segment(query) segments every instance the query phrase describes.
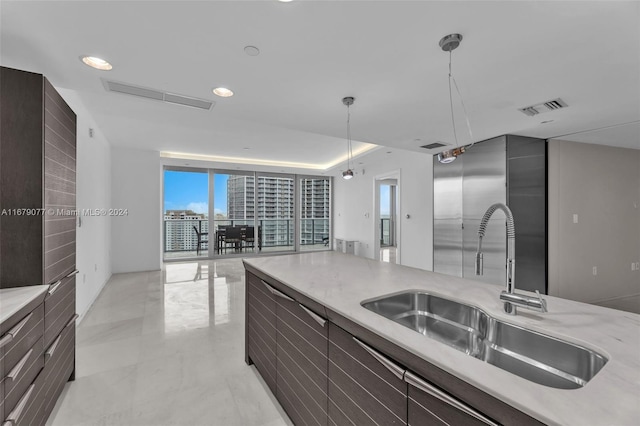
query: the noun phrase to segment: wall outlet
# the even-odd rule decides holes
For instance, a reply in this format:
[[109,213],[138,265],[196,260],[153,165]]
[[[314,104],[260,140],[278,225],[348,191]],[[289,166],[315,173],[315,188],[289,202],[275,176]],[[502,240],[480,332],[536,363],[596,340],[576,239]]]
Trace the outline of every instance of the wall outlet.
[[597,266],[593,266],[592,270],[592,274],[595,276],[597,276]]
[[635,270],[638,271],[640,270],[640,262],[636,262],[635,265]]
[[573,223],[576,224],[578,223],[578,214],[573,214]]
[[83,284],[86,283],[86,274],[83,274]]
[[636,270],[635,265],[635,264],[633,261],[631,264],[631,270],[634,271]]
[[98,268],[97,269],[97,264],[94,264],[94,271],[97,272]]

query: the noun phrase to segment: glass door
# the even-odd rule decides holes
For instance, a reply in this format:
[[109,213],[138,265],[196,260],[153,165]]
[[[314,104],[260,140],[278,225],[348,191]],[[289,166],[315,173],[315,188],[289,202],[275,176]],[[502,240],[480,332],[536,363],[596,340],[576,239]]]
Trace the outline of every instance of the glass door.
[[257,179],[257,197],[258,229],[261,241],[261,252],[295,251],[295,220],[294,207],[295,203],[294,176],[290,175],[258,174]]
[[209,196],[208,173],[206,169],[171,168],[167,167],[164,171],[163,228],[163,256],[165,260],[201,257],[208,257],[209,251],[208,239],[209,235]]
[[215,255],[230,255],[251,252],[258,252],[261,247],[261,241],[255,228],[255,173],[251,172],[240,173],[215,170],[213,174],[213,199],[212,246]]
[[331,250],[331,245],[330,219],[331,213],[330,198],[331,182],[330,178],[306,177],[301,177],[299,180],[299,206],[300,216],[299,251],[326,250]]

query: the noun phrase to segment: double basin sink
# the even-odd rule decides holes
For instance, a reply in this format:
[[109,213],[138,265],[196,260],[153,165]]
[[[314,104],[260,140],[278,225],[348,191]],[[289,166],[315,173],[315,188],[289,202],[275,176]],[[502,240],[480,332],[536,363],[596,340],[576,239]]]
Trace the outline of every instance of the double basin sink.
[[362,306],[376,313],[405,326],[423,335],[448,345],[471,356],[533,382],[554,388],[575,389],[585,386],[603,367],[607,361],[605,357],[589,349],[546,335],[495,319],[476,307],[464,304],[423,292],[415,291],[408,291],[362,302]]

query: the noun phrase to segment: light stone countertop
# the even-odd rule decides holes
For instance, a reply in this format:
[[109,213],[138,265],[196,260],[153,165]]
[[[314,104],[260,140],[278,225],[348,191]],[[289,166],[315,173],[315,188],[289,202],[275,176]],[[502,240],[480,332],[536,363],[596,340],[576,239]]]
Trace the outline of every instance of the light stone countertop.
[[49,286],[45,285],[37,285],[35,286],[31,286],[8,288],[0,289],[0,323],[5,321],[34,299],[40,296],[48,290]]
[[[567,300],[545,295],[549,312],[544,314],[519,308],[517,317],[504,313],[499,296],[502,287],[413,268],[384,263],[356,256],[329,251],[313,253],[244,259],[246,263],[356,323],[544,423],[562,425],[640,425],[640,315]],[[420,290],[478,307],[495,318],[595,350],[608,358],[607,364],[584,388],[570,390],[552,388],[534,383],[458,351],[361,307],[360,303],[365,300],[410,289]]]

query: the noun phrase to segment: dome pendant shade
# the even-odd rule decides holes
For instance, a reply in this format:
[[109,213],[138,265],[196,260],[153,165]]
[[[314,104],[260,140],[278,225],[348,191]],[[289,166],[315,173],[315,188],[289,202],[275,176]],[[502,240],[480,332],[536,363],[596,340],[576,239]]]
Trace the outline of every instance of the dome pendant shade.
[[462,35],[454,33],[455,34],[450,34],[444,37],[439,41],[439,45],[443,51],[447,52],[455,50],[460,44],[462,40]]
[[349,179],[353,178],[354,174],[352,170],[350,168],[342,173],[342,175],[345,180],[349,180]]
[[447,164],[452,162],[460,155],[465,152],[465,147],[459,147],[454,149],[453,149],[442,152],[438,154],[438,161],[443,164]]

